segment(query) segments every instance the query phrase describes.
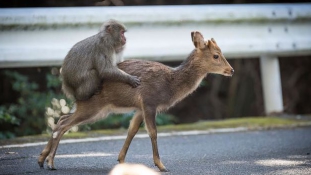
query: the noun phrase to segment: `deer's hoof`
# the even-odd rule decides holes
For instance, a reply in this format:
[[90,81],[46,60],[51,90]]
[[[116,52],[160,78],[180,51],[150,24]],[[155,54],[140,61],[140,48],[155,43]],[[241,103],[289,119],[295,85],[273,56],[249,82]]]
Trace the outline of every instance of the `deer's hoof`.
[[55,170],[57,169],[53,166],[51,165],[46,166],[48,167],[48,170]]
[[119,163],[120,164],[124,163],[124,160],[120,159],[117,160]]
[[44,162],[38,162],[39,167],[42,169],[44,168]]
[[169,170],[164,167],[163,168],[159,168],[161,172],[169,172]]

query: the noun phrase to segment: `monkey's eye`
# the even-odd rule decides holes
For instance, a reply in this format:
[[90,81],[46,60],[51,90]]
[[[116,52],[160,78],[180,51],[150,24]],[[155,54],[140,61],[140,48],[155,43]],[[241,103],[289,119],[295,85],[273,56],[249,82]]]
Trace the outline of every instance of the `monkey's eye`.
[[218,59],[220,57],[218,55],[214,55],[213,57],[214,59]]
[[121,31],[121,36],[125,37],[124,36],[124,31]]

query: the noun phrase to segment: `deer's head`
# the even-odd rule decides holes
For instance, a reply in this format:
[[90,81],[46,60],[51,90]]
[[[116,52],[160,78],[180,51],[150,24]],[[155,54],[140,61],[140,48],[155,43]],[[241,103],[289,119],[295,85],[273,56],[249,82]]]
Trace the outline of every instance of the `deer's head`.
[[212,73],[219,74],[226,76],[232,76],[234,72],[234,70],[228,62],[222,53],[216,42],[212,37],[211,40],[204,41],[203,35],[199,32],[194,30],[191,34],[192,41],[196,49],[197,55],[198,55],[198,59],[200,59],[201,65],[208,73]]

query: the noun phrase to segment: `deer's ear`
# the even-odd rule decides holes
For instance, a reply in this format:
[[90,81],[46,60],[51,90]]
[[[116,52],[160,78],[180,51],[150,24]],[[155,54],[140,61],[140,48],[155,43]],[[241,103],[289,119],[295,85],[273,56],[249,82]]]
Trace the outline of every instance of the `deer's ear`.
[[191,34],[192,41],[195,47],[201,49],[205,48],[205,45],[203,36],[200,32],[196,31],[192,31]]
[[214,38],[211,38],[211,40],[214,44],[218,45],[217,44]]
[[215,45],[212,39],[212,41],[210,40],[208,40],[208,46],[210,49],[214,49],[215,47]]

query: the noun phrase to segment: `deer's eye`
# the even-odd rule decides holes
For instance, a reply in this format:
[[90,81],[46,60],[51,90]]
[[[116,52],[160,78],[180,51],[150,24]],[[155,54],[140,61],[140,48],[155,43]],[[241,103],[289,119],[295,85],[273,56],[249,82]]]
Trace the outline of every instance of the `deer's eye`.
[[214,55],[213,57],[214,59],[218,59],[219,56],[218,55]]

